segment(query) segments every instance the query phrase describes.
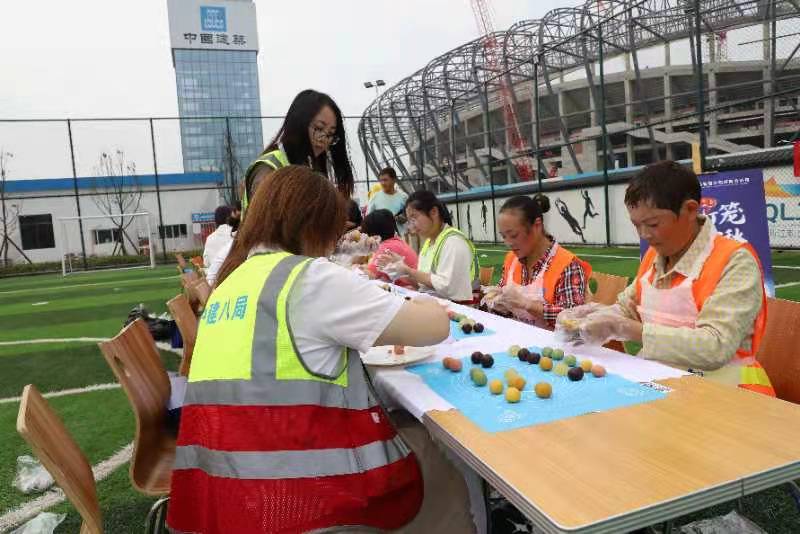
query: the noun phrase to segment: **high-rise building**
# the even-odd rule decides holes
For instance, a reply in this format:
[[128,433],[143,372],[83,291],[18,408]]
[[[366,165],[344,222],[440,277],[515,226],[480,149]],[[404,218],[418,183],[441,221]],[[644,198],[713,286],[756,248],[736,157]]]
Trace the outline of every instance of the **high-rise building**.
[[263,149],[262,125],[260,119],[243,118],[261,116],[257,62],[258,44],[255,2],[248,0],[205,1],[201,0],[168,0],[169,21],[172,55],[176,78],[184,172],[213,171],[223,172],[227,185],[233,190],[249,164]]

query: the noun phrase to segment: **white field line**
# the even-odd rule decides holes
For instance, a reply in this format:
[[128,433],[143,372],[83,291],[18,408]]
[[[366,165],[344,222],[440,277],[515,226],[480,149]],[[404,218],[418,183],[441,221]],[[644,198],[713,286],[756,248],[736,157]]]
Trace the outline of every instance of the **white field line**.
[[790,282],[776,285],[775,288],[778,289],[783,288],[796,286],[800,285],[800,281],[796,281],[798,282]]
[[[104,384],[97,384],[79,388],[74,388],[44,393],[42,397],[49,398],[73,395],[97,391],[102,391],[106,390],[117,389],[121,387],[119,383],[108,383]],[[22,397],[16,396],[18,397],[9,397],[0,399],[0,404],[14,403],[20,401]]]
[[[0,532],[4,532],[34,517],[45,510],[64,501],[65,497],[61,489],[56,488],[0,516]],[[108,459],[101,461],[92,468],[95,480],[99,482],[104,479],[118,468],[130,460],[133,448],[133,444],[128,444]]]
[[[639,260],[639,255],[633,256],[611,255],[602,254],[582,253],[579,257],[590,257],[605,258],[616,259]],[[800,266],[794,265],[781,265],[773,264],[772,269],[779,269],[800,270]],[[476,248],[476,251],[483,252],[503,252],[502,250],[496,249],[484,249]]]
[[151,279],[143,278],[144,279],[115,281],[101,282],[60,286],[53,287],[35,288],[19,289],[15,290],[1,291],[0,295],[31,292],[52,291],[56,291],[62,289],[66,289],[110,285],[122,285],[145,282],[148,280],[164,280],[176,278],[180,276],[176,274],[164,277],[159,277]]
[[64,343],[70,343],[75,342],[79,343],[100,342],[106,341],[110,338],[78,337],[80,338],[45,338],[28,340],[6,341],[0,342],[0,346],[26,345],[27,344]]

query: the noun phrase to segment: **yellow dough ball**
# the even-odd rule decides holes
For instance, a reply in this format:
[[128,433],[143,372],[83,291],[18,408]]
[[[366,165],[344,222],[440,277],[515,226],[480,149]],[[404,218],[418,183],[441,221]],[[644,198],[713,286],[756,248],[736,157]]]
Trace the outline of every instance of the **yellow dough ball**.
[[522,377],[520,376],[516,376],[509,381],[509,386],[510,386],[517,389],[517,390],[522,391],[524,388],[526,384],[526,380]]
[[520,390],[514,387],[509,387],[505,393],[505,398],[507,402],[512,403],[518,403],[521,398],[521,394]]
[[489,381],[489,389],[492,394],[497,395],[501,394],[503,390],[503,382],[497,379]]
[[586,373],[591,372],[592,367],[593,365],[591,361],[592,360],[586,359],[581,361],[580,365],[584,372]]
[[542,399],[550,398],[552,394],[552,387],[550,383],[546,382],[540,382],[535,385],[534,390],[536,394],[539,398],[544,398]]

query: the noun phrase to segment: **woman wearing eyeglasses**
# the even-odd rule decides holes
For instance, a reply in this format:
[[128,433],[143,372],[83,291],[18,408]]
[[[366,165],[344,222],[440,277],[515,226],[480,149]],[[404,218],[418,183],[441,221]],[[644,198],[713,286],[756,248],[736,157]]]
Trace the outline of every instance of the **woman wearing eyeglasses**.
[[353,191],[353,172],[344,139],[345,135],[343,119],[340,109],[329,95],[308,89],[299,93],[291,104],[281,128],[264,151],[247,169],[245,175],[245,198],[248,192],[254,192],[258,184],[267,175],[277,169],[290,164],[307,166],[324,175],[336,183],[337,189],[349,199]]
[[[250,164],[245,173],[245,182],[242,191],[242,218],[247,208],[248,200],[254,196],[257,187],[264,178],[279,168],[292,164],[306,166],[326,176],[335,183],[339,192],[349,199],[353,193],[354,183],[352,168],[344,139],[345,135],[343,119],[339,108],[329,95],[308,89],[299,93],[292,102],[281,127],[273,139],[260,156]],[[231,244],[219,252],[206,270],[206,280],[213,286],[220,268],[231,250]]]

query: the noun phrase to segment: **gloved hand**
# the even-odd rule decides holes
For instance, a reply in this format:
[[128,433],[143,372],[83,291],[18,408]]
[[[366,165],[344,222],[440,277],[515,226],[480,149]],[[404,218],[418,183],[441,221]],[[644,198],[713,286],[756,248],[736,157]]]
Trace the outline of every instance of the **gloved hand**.
[[511,312],[516,318],[526,322],[532,322],[536,319],[528,310],[530,306],[533,302],[543,302],[543,297],[540,291],[534,290],[533,286],[527,285],[508,284],[503,287],[501,292],[496,301],[496,305],[500,306]]
[[485,305],[490,309],[495,309],[495,305],[499,297],[502,292],[502,287],[498,286],[489,286],[481,288],[484,295],[481,300],[480,304],[481,306]]
[[375,263],[379,270],[389,276],[393,281],[408,275],[410,269],[406,264],[404,258],[400,255],[394,252],[387,250],[375,259]]
[[580,329],[581,325],[591,316],[601,314],[616,313],[609,309],[615,307],[593,302],[566,309],[559,313],[556,319],[555,330],[556,337],[562,342],[576,342],[582,340]]
[[612,340],[618,340],[623,341],[637,338],[641,336],[641,323],[623,316],[617,305],[606,307],[586,317],[579,326],[580,337],[588,345],[603,345]]

